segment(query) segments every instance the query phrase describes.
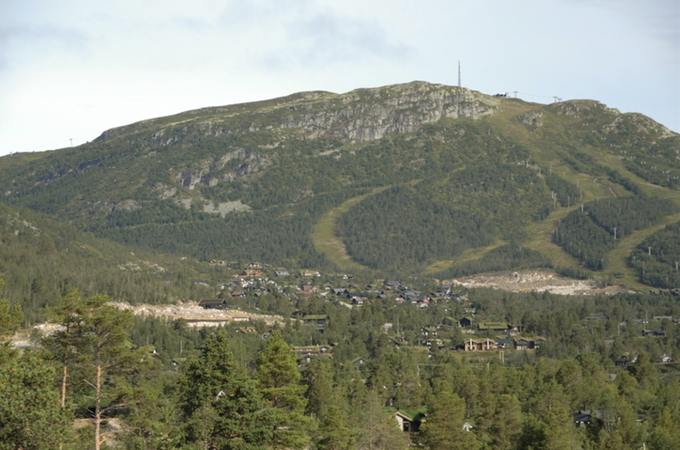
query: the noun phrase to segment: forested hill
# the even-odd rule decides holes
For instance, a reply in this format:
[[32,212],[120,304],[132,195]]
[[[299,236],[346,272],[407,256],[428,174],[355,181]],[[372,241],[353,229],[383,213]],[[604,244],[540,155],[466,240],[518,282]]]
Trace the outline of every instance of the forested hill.
[[[445,277],[466,273],[532,267],[554,267],[564,272],[619,277],[630,283],[674,284],[673,257],[669,255],[676,235],[666,227],[680,221],[680,136],[642,115],[621,113],[593,100],[577,100],[541,105],[449,86],[415,82],[373,89],[361,89],[340,95],[326,92],[307,92],[267,101],[201,109],[108,130],[92,142],[79,147],[0,158],[0,191],[4,202],[54,216],[96,236],[132,247],[205,260],[255,260],[282,266],[352,271],[371,269],[379,274],[427,274]],[[649,267],[658,267],[659,277],[643,276],[645,258]],[[651,238],[655,243],[647,254],[636,249],[645,248]]]

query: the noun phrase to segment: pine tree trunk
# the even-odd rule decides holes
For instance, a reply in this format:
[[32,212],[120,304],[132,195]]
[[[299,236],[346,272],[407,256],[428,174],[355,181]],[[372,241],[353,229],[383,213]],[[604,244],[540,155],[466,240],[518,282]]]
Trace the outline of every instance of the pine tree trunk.
[[62,380],[61,399],[61,404],[62,408],[65,407],[66,391],[68,373],[67,364],[67,359],[65,355],[63,363],[63,376]]
[[97,370],[95,392],[95,450],[100,450],[100,443],[101,445],[100,436],[101,412],[101,375],[102,371],[101,364],[101,351],[98,345],[97,352]]

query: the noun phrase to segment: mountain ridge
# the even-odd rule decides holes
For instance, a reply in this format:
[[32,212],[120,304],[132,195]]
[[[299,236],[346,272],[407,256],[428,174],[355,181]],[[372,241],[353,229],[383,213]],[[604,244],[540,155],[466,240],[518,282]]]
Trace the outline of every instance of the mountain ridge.
[[[441,262],[458,260],[462,251],[483,259],[490,242],[526,245],[542,257],[523,255],[535,262],[548,260],[577,269],[581,262],[550,241],[536,245],[529,231],[557,211],[573,210],[576,202],[641,195],[670,199],[671,215],[678,204],[680,136],[643,115],[621,112],[594,100],[570,100],[547,105],[528,103],[519,99],[491,96],[466,89],[420,81],[371,89],[358,89],[341,95],[316,90],[253,103],[203,108],[105,130],[96,140],[84,146],[36,155],[0,157],[0,187],[6,202],[53,214],[97,235],[123,243],[206,259],[235,257],[270,258],[274,264],[337,266],[313,236],[313,228],[323,215],[353,198],[364,198],[325,228],[349,248],[353,261],[376,270],[418,273]],[[389,224],[390,232],[362,241],[370,229]],[[474,241],[481,228],[494,239]],[[410,205],[410,211],[399,211],[400,205]],[[180,235],[187,239],[182,243],[171,237]],[[379,194],[361,197],[377,189]]]

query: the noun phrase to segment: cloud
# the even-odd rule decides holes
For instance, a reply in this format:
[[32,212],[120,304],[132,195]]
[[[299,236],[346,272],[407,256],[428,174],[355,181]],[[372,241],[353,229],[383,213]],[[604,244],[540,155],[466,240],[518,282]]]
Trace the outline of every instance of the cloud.
[[6,69],[12,64],[12,60],[18,58],[39,58],[53,55],[56,50],[79,54],[83,56],[89,54],[89,38],[84,34],[74,29],[66,28],[46,24],[44,25],[0,25],[0,69]]
[[566,0],[567,4],[578,4],[607,10],[612,14],[629,22],[633,27],[672,49],[676,52],[680,46],[680,7],[677,0],[647,0],[643,2],[638,0]]
[[291,71],[308,68],[313,69],[344,64],[351,61],[364,62],[369,59],[388,59],[403,58],[411,54],[412,48],[393,38],[387,30],[392,30],[388,22],[381,22],[382,18],[369,14],[350,16],[353,9],[312,0],[262,0],[230,3],[220,15],[218,23],[226,35],[244,49],[247,61],[261,69],[279,71]]
[[263,64],[269,69],[316,68],[341,65],[349,63],[364,63],[369,61],[403,59],[412,54],[413,50],[398,40],[391,40],[388,34],[375,18],[352,18],[337,15],[331,12],[322,12],[311,16],[297,17],[283,25],[284,47],[277,47],[266,52],[262,57]]

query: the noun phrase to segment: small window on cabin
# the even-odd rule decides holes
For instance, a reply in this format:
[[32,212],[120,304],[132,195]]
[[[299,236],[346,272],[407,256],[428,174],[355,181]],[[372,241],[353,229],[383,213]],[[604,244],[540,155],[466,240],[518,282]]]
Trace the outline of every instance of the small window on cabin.
[[403,422],[403,431],[405,432],[409,432],[410,430],[410,423],[406,422]]

